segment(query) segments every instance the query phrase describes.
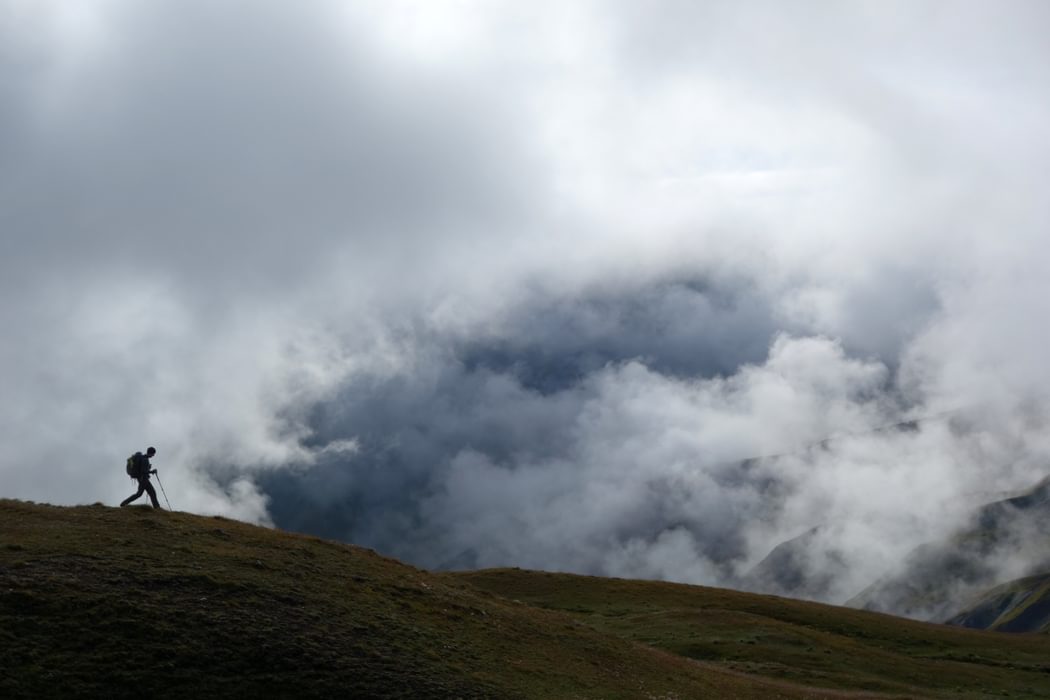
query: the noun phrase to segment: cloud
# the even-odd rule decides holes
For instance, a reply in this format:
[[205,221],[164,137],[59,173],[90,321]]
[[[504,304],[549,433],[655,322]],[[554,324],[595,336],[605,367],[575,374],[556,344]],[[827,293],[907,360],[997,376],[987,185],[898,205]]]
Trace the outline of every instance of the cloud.
[[[662,4],[334,3],[98,2],[10,2],[0,23],[0,319],[8,341],[1,345],[0,484],[5,495],[58,502],[120,501],[129,485],[118,477],[125,454],[153,442],[173,505],[347,538],[432,566],[511,564],[709,582],[732,580],[782,540],[825,522],[832,544],[856,559],[836,595],[926,537],[950,529],[979,491],[1018,488],[1041,475],[1048,377],[1043,363],[1047,209],[1039,185],[1048,157],[1045,10],[1038,2],[886,5]],[[965,431],[934,420],[902,433],[878,428],[967,406]]]
[[835,432],[863,429],[887,409],[879,404],[887,372],[883,365],[850,360],[832,340],[777,337],[764,364],[743,366],[729,378],[694,379],[665,375],[636,360],[612,361],[559,388],[527,386],[514,370],[496,372],[483,366],[467,366],[450,353],[430,358],[385,381],[349,382],[342,394],[323,404],[313,420],[314,438],[323,444],[350,429],[361,448],[348,459],[316,465],[302,478],[278,472],[264,483],[271,494],[297,494],[274,504],[277,521],[298,529],[322,529],[329,535],[370,544],[432,566],[491,566],[515,561],[526,566],[571,568],[645,576],[662,575],[663,566],[648,564],[638,549],[657,540],[693,538],[692,555],[683,567],[728,569],[747,552],[742,538],[751,518],[771,515],[781,504],[763,502],[768,480],[807,480],[802,474],[738,473],[742,458],[803,447]]

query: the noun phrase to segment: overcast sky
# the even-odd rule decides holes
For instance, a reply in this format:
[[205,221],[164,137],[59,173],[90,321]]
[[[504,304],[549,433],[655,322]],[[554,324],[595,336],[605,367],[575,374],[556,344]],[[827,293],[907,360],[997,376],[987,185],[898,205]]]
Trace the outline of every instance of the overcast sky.
[[[994,493],[1025,487],[1047,474],[1050,198],[1050,6],[1043,2],[345,2],[0,0],[0,496],[58,503],[116,503],[135,489],[122,471],[125,456],[150,444],[173,507],[319,533],[432,567],[513,565],[719,584],[744,572],[780,541],[819,524],[857,561],[842,598],[913,546],[956,525],[967,507]],[[913,418],[929,418],[915,431],[871,431]]]

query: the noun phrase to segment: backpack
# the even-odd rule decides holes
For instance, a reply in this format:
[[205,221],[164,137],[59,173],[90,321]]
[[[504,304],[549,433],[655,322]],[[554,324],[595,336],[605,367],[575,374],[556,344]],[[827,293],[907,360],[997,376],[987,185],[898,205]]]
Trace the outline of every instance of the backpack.
[[128,458],[126,464],[126,471],[129,476],[134,479],[138,479],[140,475],[140,461],[141,453],[137,452]]

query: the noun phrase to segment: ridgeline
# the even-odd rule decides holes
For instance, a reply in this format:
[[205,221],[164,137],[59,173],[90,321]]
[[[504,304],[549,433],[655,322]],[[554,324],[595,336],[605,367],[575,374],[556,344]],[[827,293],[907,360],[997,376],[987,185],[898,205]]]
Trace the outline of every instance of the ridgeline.
[[0,697],[475,698],[665,698],[1050,697],[1050,636],[976,631],[909,621],[876,613],[703,587],[510,570],[435,575],[359,548],[217,518],[140,508],[56,507],[0,499]]

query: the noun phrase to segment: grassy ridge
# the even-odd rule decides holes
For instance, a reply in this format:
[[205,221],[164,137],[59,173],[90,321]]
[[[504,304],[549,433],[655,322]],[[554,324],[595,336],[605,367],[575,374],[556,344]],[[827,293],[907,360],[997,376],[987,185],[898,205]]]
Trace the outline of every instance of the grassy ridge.
[[357,548],[215,518],[141,508],[54,507],[0,499],[0,698],[119,697],[588,698],[815,698],[842,696],[687,659],[590,626],[567,614],[525,605],[476,589],[465,580],[431,574]]
[[501,569],[450,575],[493,593],[546,609],[566,612],[592,627],[728,669],[779,680],[846,691],[879,692],[913,697],[1050,697],[1050,638],[1042,635],[1006,635],[928,624],[860,610],[703,587]]

